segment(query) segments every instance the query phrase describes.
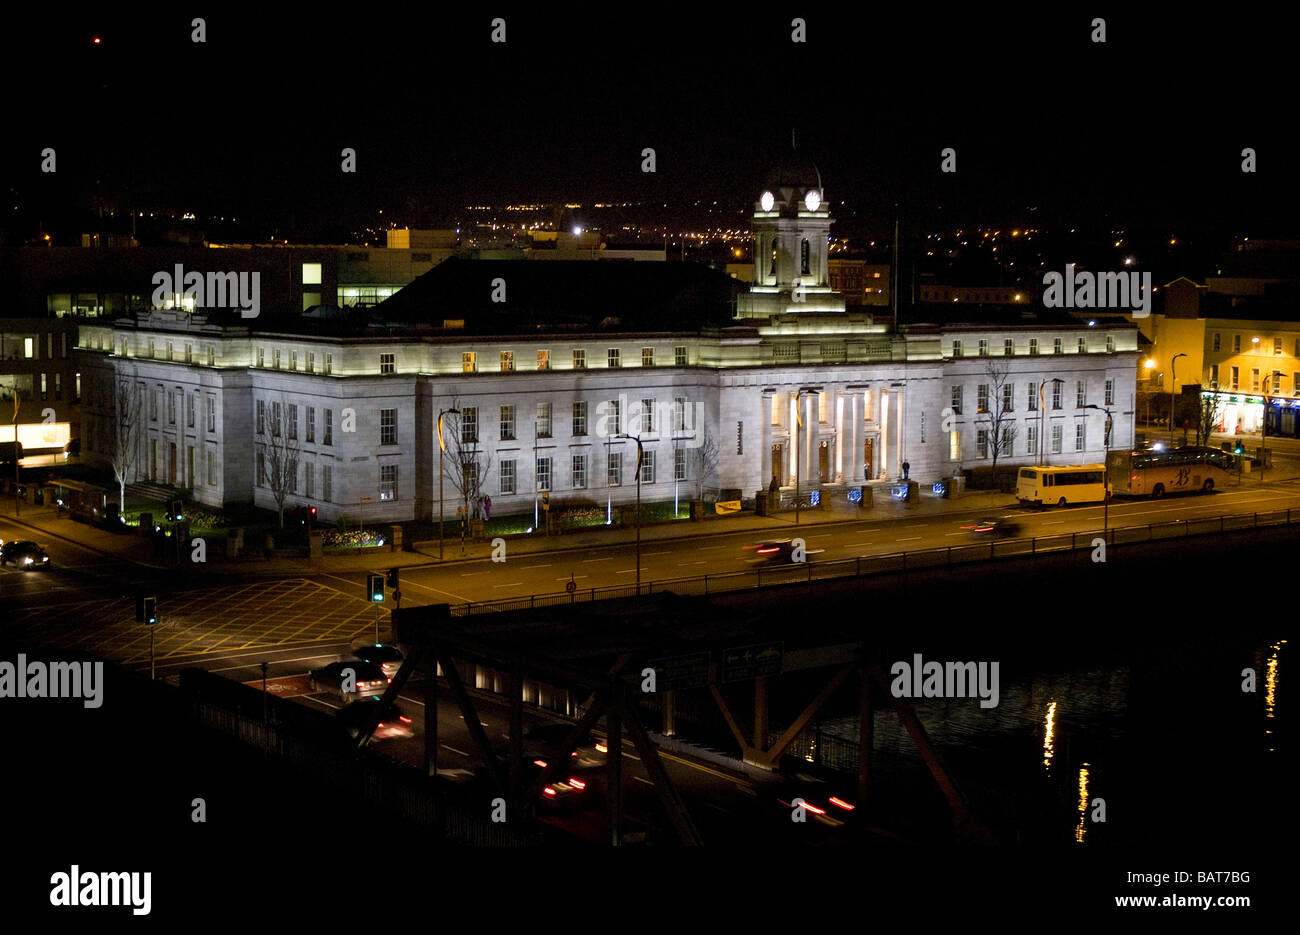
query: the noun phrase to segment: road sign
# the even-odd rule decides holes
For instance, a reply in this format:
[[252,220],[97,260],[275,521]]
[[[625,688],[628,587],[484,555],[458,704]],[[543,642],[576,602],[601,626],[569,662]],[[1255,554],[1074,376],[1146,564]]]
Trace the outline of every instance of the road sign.
[[724,649],[721,670],[721,681],[725,683],[751,680],[758,677],[780,674],[783,660],[783,643],[778,641],[762,643]]
[[656,685],[658,690],[678,690],[705,687],[709,684],[710,653],[705,651],[650,660],[646,664],[655,671]]
[[576,582],[572,578],[565,584],[566,591],[571,593],[576,590]]

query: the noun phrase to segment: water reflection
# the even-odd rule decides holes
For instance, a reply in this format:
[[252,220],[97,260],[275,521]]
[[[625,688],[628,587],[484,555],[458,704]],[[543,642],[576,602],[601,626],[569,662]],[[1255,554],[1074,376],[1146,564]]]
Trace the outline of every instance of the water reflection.
[[1079,797],[1078,803],[1079,819],[1075,831],[1075,840],[1079,843],[1084,843],[1087,832],[1087,813],[1089,797],[1088,793],[1089,763],[1083,763],[1079,771],[1078,787]]
[[1043,765],[1050,777],[1054,753],[1056,702],[1052,701],[1048,705],[1045,718],[1044,741],[1043,746],[1044,754]]
[[[1280,649],[1287,641],[1279,640],[1270,647],[1271,651],[1266,664],[1265,693],[1265,717],[1273,720],[1276,716],[1276,704]],[[1271,738],[1275,731],[1270,727],[1266,727],[1265,732]],[[1275,752],[1276,748],[1270,743],[1269,752]]]

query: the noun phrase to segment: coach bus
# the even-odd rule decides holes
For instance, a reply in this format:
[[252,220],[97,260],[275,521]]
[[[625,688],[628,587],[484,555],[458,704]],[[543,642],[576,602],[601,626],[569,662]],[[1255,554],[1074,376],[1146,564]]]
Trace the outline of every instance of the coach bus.
[[1055,504],[1062,507],[1079,503],[1100,503],[1106,499],[1105,466],[1100,464],[1070,466],[1043,466],[1021,467],[1018,477],[1017,495],[1020,502],[1038,505]]
[[1111,451],[1107,458],[1107,474],[1113,493],[1119,495],[1161,498],[1167,493],[1194,491],[1209,493],[1230,481],[1236,462],[1234,455],[1215,448],[1188,446],[1172,450],[1158,451]]

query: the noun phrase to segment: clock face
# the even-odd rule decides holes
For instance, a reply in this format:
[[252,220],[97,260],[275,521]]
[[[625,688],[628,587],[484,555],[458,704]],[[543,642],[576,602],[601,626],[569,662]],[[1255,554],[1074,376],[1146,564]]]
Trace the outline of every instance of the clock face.
[[774,205],[774,196],[772,192],[768,191],[764,191],[760,198],[760,205],[763,211],[766,212],[771,211]]
[[819,192],[815,190],[811,190],[807,192],[805,199],[805,205],[809,211],[817,211],[821,203],[821,197]]

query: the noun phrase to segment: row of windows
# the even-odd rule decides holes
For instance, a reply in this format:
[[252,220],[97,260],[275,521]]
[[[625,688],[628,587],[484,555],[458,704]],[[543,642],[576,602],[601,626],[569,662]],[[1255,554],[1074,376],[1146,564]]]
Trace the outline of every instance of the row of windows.
[[[1263,374],[1263,380],[1261,384],[1261,372],[1259,368],[1251,368],[1251,380],[1250,391],[1257,392],[1264,391],[1274,393],[1281,391],[1284,374],[1278,371]],[[1240,390],[1240,368],[1235,365],[1230,368],[1230,389],[1235,390]],[[1210,366],[1210,382],[1213,387],[1218,387],[1219,379],[1219,365],[1215,364]],[[1300,371],[1293,372],[1293,388],[1300,388]]]
[[[639,407],[627,415],[633,420],[628,428],[641,433],[654,433],[662,431],[660,423],[663,410],[654,398],[639,400]],[[479,442],[479,408],[466,406],[460,410],[460,439],[463,444]],[[604,402],[604,434],[615,435],[624,431],[624,415],[620,399]],[[586,436],[589,432],[589,405],[587,401],[576,401],[571,404],[571,436]],[[502,441],[516,440],[517,407],[512,405],[499,406],[499,436]],[[552,436],[553,424],[551,402],[537,403],[535,424],[536,438],[548,438]],[[671,409],[671,431],[688,431],[688,408],[686,397],[675,397]]]
[[[1047,385],[1030,382],[1026,384],[1025,404],[1028,411],[1037,411],[1041,394]],[[1001,387],[1001,402],[999,413],[1014,412],[1015,383],[1003,383]],[[978,384],[977,389],[976,412],[983,413],[990,412],[990,384]],[[955,414],[961,414],[963,409],[964,385],[951,385],[951,406]],[[1084,408],[1087,404],[1087,381],[1077,380],[1075,384],[1075,408]],[[1051,381],[1052,409],[1061,409],[1064,381]],[[1105,381],[1104,405],[1114,405],[1114,381],[1109,379]]]
[[[303,358],[303,372],[316,374],[318,360],[316,351],[306,351]],[[380,354],[380,373],[394,373],[394,355],[390,353]],[[285,359],[280,348],[272,348],[271,359],[271,369],[276,370],[284,369]],[[290,349],[287,358],[287,369],[291,372],[298,372],[300,359],[298,350]],[[323,352],[321,359],[321,374],[332,374],[333,352]],[[256,367],[266,369],[266,348],[259,346],[256,350]]]
[[[499,351],[499,372],[515,372],[515,352],[511,350]],[[467,351],[462,353],[462,373],[478,373],[478,352]],[[538,349],[536,353],[536,371],[547,371],[551,369],[551,355],[549,349]],[[578,370],[587,369],[587,349],[572,349],[572,369]],[[606,364],[607,368],[622,368],[622,353],[620,348],[607,348]],[[686,346],[675,346],[674,351],[674,366],[683,367],[688,366],[688,350]],[[654,347],[642,347],[641,352],[641,367],[656,367]],[[390,370],[383,370],[381,362],[381,372],[393,372]]]
[[[1017,451],[1019,433],[1014,426],[1003,426],[1001,440],[995,447],[995,436],[990,429],[979,429],[976,433],[976,456],[984,460],[995,454],[999,458],[1013,457],[1018,455],[1033,456],[1038,454],[1038,425],[1025,424],[1023,451]],[[1063,452],[1063,425],[1054,425],[1050,427],[1050,453],[1059,454]],[[1078,422],[1075,426],[1074,452],[1086,451],[1087,444],[1086,423]],[[962,456],[960,430],[953,430],[950,434],[950,459],[959,461]],[[1103,443],[1107,447],[1110,443],[1109,432],[1104,432]]]
[[[280,437],[282,428],[288,440],[298,440],[299,408],[297,404],[284,405],[278,401],[272,401],[268,411],[265,400],[256,401],[256,435],[265,435],[269,433],[271,437]],[[396,409],[381,410],[381,444],[396,444]],[[317,409],[312,406],[305,406],[304,441],[313,444],[317,443]],[[322,416],[320,442],[323,446],[333,446],[333,409],[326,408],[320,411]],[[208,412],[210,424],[212,419],[211,398]]]
[[[155,338],[148,339],[146,356],[151,359],[177,360],[175,343],[167,340],[163,347],[163,356],[160,356],[159,349]],[[101,351],[107,350],[112,351],[112,338],[104,333],[100,332],[94,335],[94,349]],[[183,347],[183,361],[187,364],[194,364],[194,345],[187,341]],[[205,345],[206,365],[210,367],[215,366],[215,345]],[[118,355],[122,357],[129,357],[130,346],[126,337],[122,337],[119,342]]]
[[[283,474],[283,484],[286,495],[298,496],[299,492],[299,466],[304,484],[303,494],[306,499],[324,502],[333,502],[332,478],[332,464],[320,465],[320,485],[319,496],[316,485],[316,465],[310,462],[299,463],[295,458],[285,463]],[[259,449],[256,454],[257,486],[274,490],[280,483],[273,475],[275,471],[275,459],[271,457],[269,465],[266,451]],[[380,465],[379,500],[396,500],[398,496],[398,467],[394,465]]]
[[[1253,353],[1265,353],[1270,338],[1252,337],[1251,341],[1252,345],[1258,344],[1258,348],[1253,348]],[[1283,356],[1284,339],[1280,337],[1271,337],[1273,356]],[[1232,353],[1242,353],[1242,334],[1233,334],[1232,339]],[[1222,349],[1222,333],[1217,332],[1212,334],[1212,350],[1219,353]],[[1300,338],[1294,338],[1294,357],[1300,357]]]
[[[577,490],[587,489],[589,454],[584,453],[570,455],[569,489]],[[513,459],[501,460],[498,475],[498,494],[503,495],[517,495],[517,461]],[[535,492],[546,492],[554,489],[553,459],[549,457],[538,457],[535,462]],[[613,487],[623,484],[623,452],[609,452],[605,458],[606,486]],[[640,479],[642,484],[656,484],[656,452],[652,449],[643,449]],[[687,478],[687,451],[678,448],[674,453],[673,480],[684,482]]]
[[[31,401],[39,394],[40,401],[48,401],[51,397],[51,390],[55,401],[62,401],[64,392],[62,373],[55,372],[52,381],[48,373],[30,374],[10,374],[0,373],[0,401],[11,401],[17,396],[20,400]],[[73,398],[74,402],[80,399],[81,391],[81,374],[76,372]]]
[[[0,333],[0,360],[33,359],[42,359],[39,352],[41,343],[39,336],[8,333]],[[55,359],[56,332],[46,332],[45,337],[46,352],[43,359]],[[58,332],[59,356],[65,360],[68,355],[68,332]]]
[[[1014,356],[1016,352],[1015,339],[1007,338],[1002,341],[1002,356]],[[990,341],[985,339],[979,339],[976,356],[983,357],[991,356]],[[951,357],[960,358],[964,356],[963,340],[953,339]],[[1053,338],[1052,354],[1059,355],[1064,353],[1064,338]],[[1038,338],[1030,338],[1028,344],[1028,355],[1035,356],[1040,354]],[[1117,350],[1114,336],[1107,335],[1105,339],[1105,353],[1113,353]],[[1081,354],[1088,353],[1087,338],[1077,337],[1076,352]]]

